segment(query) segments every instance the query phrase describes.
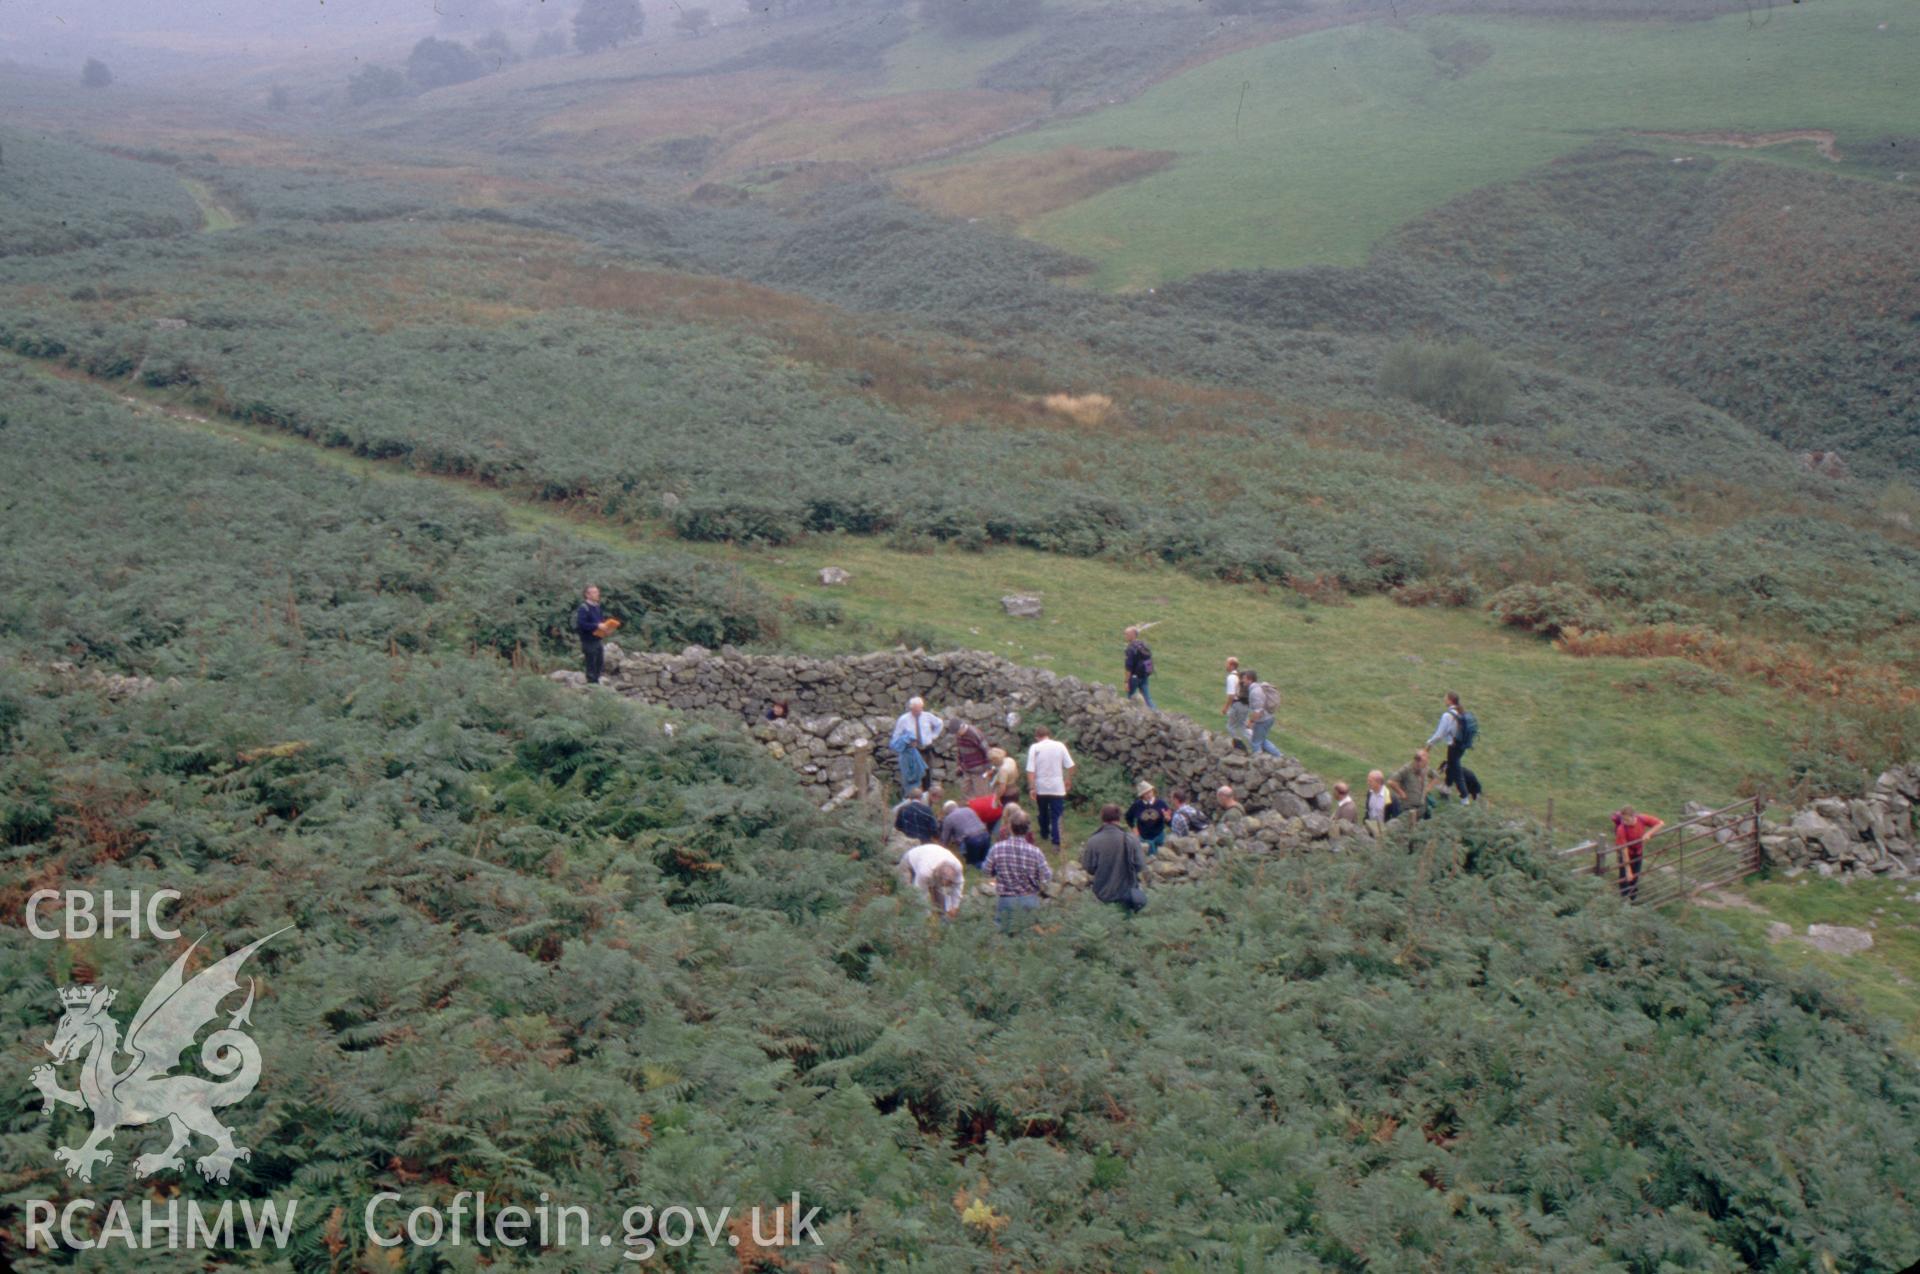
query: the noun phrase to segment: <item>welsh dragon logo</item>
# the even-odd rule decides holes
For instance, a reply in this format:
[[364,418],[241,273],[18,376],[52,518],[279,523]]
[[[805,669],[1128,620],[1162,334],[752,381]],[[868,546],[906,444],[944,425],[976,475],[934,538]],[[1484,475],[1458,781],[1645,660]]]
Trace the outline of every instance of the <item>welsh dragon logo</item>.
[[[185,1168],[181,1154],[197,1133],[215,1145],[195,1161],[203,1178],[227,1183],[233,1162],[250,1157],[249,1149],[235,1145],[232,1132],[215,1117],[215,1110],[240,1102],[255,1090],[262,1070],[258,1045],[239,1028],[249,1025],[254,996],[253,979],[246,979],[246,1001],[229,1015],[227,1026],[210,1034],[199,1047],[198,1061],[213,1076],[234,1076],[221,1083],[190,1074],[170,1075],[202,1027],[219,1016],[221,1001],[242,989],[238,974],[246,959],[284,928],[245,946],[189,979],[183,975],[199,940],[189,947],[151,989],[130,1024],[124,1044],[109,1009],[118,992],[102,986],[68,986],[59,993],[64,1010],[53,1040],[45,1045],[55,1061],[35,1067],[29,1080],[43,1095],[42,1115],[51,1113],[56,1103],[92,1111],[93,1131],[80,1148],[59,1147],[53,1154],[70,1175],[90,1183],[96,1164],[112,1162],[112,1152],[101,1147],[118,1129],[167,1121],[171,1139],[163,1151],[137,1156],[132,1167],[139,1177]],[[55,1068],[83,1057],[77,1090],[62,1088]],[[133,1059],[124,1069],[115,1070],[116,1059],[124,1053]]]

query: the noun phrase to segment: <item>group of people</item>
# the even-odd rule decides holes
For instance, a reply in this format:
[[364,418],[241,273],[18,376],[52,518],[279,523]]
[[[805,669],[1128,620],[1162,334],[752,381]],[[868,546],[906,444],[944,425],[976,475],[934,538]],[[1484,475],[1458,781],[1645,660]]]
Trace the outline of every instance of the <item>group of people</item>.
[[[1062,819],[1077,767],[1069,749],[1044,725],[1035,726],[1023,769],[1003,748],[990,745],[977,726],[963,720],[948,724],[915,696],[895,722],[888,741],[897,761],[905,796],[891,811],[892,826],[913,844],[896,863],[901,879],[943,917],[956,915],[964,892],[964,867],[974,866],[995,881],[996,921],[1005,928],[1018,913],[1037,908],[1054,874],[1043,845],[1062,848]],[[1163,800],[1152,781],[1141,781],[1127,810],[1112,802],[1101,808],[1101,823],[1082,849],[1081,862],[1096,898],[1137,911],[1147,903],[1140,876],[1169,835],[1194,835],[1212,822],[1184,789]],[[934,743],[950,734],[954,739],[955,767],[964,790],[950,800],[932,773]],[[1240,808],[1231,786],[1214,794],[1222,817]],[[1033,812],[1019,804],[1022,773]],[[1136,688],[1144,693],[1148,666]]]
[[[964,866],[976,866],[994,881],[997,924],[1006,929],[1020,914],[1038,908],[1054,872],[1035,835],[1032,820],[1022,807],[987,792],[964,803],[944,799],[938,786],[914,791],[894,809],[894,827],[916,842],[899,857],[896,870],[907,887],[925,895],[929,908],[946,920],[956,916],[964,893]],[[1174,791],[1174,805],[1159,799],[1152,784],[1142,782],[1133,805],[1124,814],[1118,803],[1108,803],[1100,810],[1100,825],[1081,849],[1080,864],[1096,899],[1136,913],[1148,904],[1141,882],[1149,860],[1170,831],[1181,835],[1202,832],[1211,822],[1184,791]],[[1222,787],[1215,796],[1223,818],[1240,809],[1232,788]],[[1052,844],[1059,849],[1057,819],[1053,826]]]
[[[1412,759],[1389,775],[1377,768],[1367,773],[1364,793],[1357,797],[1344,780],[1333,784],[1334,816],[1337,823],[1378,828],[1402,816],[1421,817],[1430,813],[1437,798],[1436,779],[1462,804],[1469,804],[1481,797],[1482,789],[1477,775],[1465,765],[1465,755],[1478,739],[1478,721],[1474,714],[1465,709],[1457,692],[1446,693],[1446,705],[1433,734],[1425,744],[1415,750]],[[1446,749],[1441,767],[1437,772],[1430,763],[1434,744],[1444,744]]]
[[[964,889],[963,863],[984,869],[996,882],[998,919],[1036,906],[1052,871],[1036,840],[1061,848],[1061,823],[1076,767],[1069,749],[1043,726],[1036,728],[1023,771],[1034,815],[1015,803],[1023,770],[1005,749],[990,745],[976,725],[956,721],[953,730],[957,766],[967,800],[947,800],[931,773],[933,747],[949,730],[917,695],[897,719],[889,740],[905,797],[893,810],[893,826],[916,842],[899,860],[899,872],[944,916],[956,914]],[[1480,799],[1483,786],[1464,758],[1478,740],[1478,720],[1451,690],[1432,736],[1393,774],[1371,769],[1360,796],[1344,780],[1333,784],[1335,824],[1379,827],[1404,816],[1418,818],[1433,811],[1436,779],[1463,805]],[[1164,800],[1150,781],[1139,782],[1132,806],[1104,805],[1099,828],[1083,847],[1081,862],[1097,898],[1136,911],[1147,905],[1140,876],[1169,834],[1184,836],[1204,831],[1211,821],[1184,790]],[[1279,689],[1231,656],[1225,662],[1223,717],[1233,745],[1257,755],[1283,756],[1270,737],[1282,702]],[[1613,815],[1620,894],[1631,900],[1638,896],[1646,839],[1666,824],[1626,806]],[[605,615],[598,586],[588,586],[573,616],[588,682],[597,684],[602,674],[605,641],[620,622]],[[1158,712],[1149,688],[1155,661],[1139,625],[1123,630],[1126,693]],[[1215,792],[1217,817],[1230,817],[1240,806],[1231,786]],[[778,700],[764,711],[769,720],[787,717],[788,701]],[[1441,768],[1430,765],[1434,746],[1445,747]]]
[[[974,724],[954,724],[956,760],[966,799],[949,799],[931,778],[930,750],[949,727],[916,696],[895,722],[889,741],[898,763],[904,798],[893,810],[893,826],[915,843],[898,861],[902,878],[945,917],[958,912],[965,866],[980,868],[996,882],[996,921],[1004,926],[1013,913],[1037,907],[1053,872],[1039,843],[1061,848],[1061,817],[1072,786],[1073,759],[1067,748],[1040,726],[1026,757],[1025,778],[1039,823],[1014,801],[1022,770],[1003,749],[990,746]],[[1478,721],[1455,692],[1447,692],[1444,710],[1430,739],[1390,776],[1378,768],[1368,773],[1364,795],[1358,799],[1345,781],[1333,785],[1336,824],[1383,826],[1397,818],[1430,813],[1442,785],[1463,805],[1481,798],[1481,783],[1464,759],[1478,738]],[[1152,781],[1142,780],[1129,807],[1105,804],[1098,827],[1082,848],[1081,863],[1096,899],[1137,911],[1147,904],[1141,876],[1168,836],[1203,832],[1212,821],[1184,790],[1163,799]],[[1268,737],[1281,705],[1279,690],[1231,657],[1226,662],[1224,714],[1230,739],[1253,754],[1283,755]],[[1124,654],[1128,692],[1157,712],[1148,687],[1154,663],[1137,627],[1128,629]],[[1215,792],[1216,818],[1242,812],[1231,786]],[[1431,763],[1434,745],[1445,746],[1444,758],[1437,772]]]

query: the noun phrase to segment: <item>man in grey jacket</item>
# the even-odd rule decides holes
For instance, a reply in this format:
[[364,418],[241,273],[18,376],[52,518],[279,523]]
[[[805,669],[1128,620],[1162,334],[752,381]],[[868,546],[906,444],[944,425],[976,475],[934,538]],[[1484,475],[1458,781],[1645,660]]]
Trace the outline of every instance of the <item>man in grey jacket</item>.
[[1120,806],[1110,803],[1101,809],[1101,827],[1088,839],[1082,853],[1081,866],[1090,875],[1092,891],[1101,902],[1125,906],[1131,912],[1137,912],[1145,906],[1147,900],[1138,880],[1146,862],[1143,846],[1138,838],[1123,825]]

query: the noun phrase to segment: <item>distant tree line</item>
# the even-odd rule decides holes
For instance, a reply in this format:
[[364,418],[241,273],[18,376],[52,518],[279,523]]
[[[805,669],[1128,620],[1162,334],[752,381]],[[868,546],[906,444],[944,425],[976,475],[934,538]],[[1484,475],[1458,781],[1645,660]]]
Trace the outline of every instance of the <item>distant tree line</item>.
[[583,0],[574,17],[574,43],[583,54],[617,46],[623,40],[639,37],[644,27],[644,14],[637,0]]
[[[522,59],[556,56],[567,49],[566,37],[558,30],[543,30],[521,54],[505,32],[496,27],[470,44],[439,37],[424,37],[414,45],[402,70],[374,63],[362,67],[348,79],[347,100],[355,106],[402,97],[468,82]],[[637,0],[583,0],[573,19],[573,44],[584,54],[611,48],[642,34],[645,16]],[[697,38],[712,28],[712,14],[706,7],[681,8],[673,26],[684,36]],[[268,103],[273,110],[286,110],[288,103],[284,89],[274,88]],[[89,61],[86,82],[94,86],[94,67],[111,82],[105,66]],[[994,4],[1027,3],[1031,0],[989,0]]]
[[1032,25],[1040,15],[1041,0],[922,0],[922,13],[928,20],[954,34],[968,36],[990,36],[1010,33]]

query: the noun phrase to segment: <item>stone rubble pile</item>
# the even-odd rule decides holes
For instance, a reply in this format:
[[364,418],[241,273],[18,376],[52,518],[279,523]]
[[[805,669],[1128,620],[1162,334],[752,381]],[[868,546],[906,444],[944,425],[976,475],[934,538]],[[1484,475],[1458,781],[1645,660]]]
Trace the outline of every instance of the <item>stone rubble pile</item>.
[[[90,667],[83,668],[69,661],[51,661],[46,666],[49,671],[74,683],[103,690],[110,700],[118,701],[143,695],[162,685],[150,676],[117,674]],[[170,677],[164,684],[170,687],[177,687],[181,684],[178,678]]]
[[[1035,713],[1053,718],[1078,759],[1114,763],[1132,779],[1151,778],[1165,797],[1179,786],[1200,793],[1197,803],[1213,817],[1215,789],[1232,785],[1244,807],[1197,837],[1171,838],[1150,863],[1149,877],[1161,882],[1202,876],[1230,852],[1263,853],[1327,843],[1336,836],[1327,784],[1290,758],[1254,757],[1184,717],[1145,710],[1109,686],[1026,666],[983,652],[890,651],[834,659],[744,654],[690,647],[679,654],[632,654],[609,642],[603,678],[609,689],[640,700],[685,711],[713,710],[739,715],[755,740],[799,775],[804,788],[824,808],[836,808],[860,797],[855,777],[864,770],[891,792],[893,756],[886,745],[896,717],[916,694],[947,721],[968,720],[1021,761],[1019,723]],[[764,709],[778,699],[789,702],[788,718],[763,720]],[[1085,885],[1077,865],[1068,867],[1059,883],[1068,890]],[[951,750],[936,748],[936,774],[951,775]],[[555,681],[583,685],[580,672],[550,673]]]

